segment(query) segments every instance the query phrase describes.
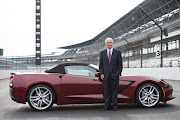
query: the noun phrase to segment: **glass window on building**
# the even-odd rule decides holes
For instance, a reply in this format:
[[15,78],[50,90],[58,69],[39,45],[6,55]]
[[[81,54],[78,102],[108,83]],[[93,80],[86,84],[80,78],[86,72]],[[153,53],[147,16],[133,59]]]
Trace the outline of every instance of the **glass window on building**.
[[164,44],[166,43],[162,44],[162,51],[166,51],[166,44]]
[[147,54],[148,50],[147,52],[147,48],[143,48],[143,54]]
[[151,53],[151,48],[148,48],[148,53]]
[[155,51],[160,50],[160,45],[158,44],[157,43],[154,47],[154,52],[157,52]]
[[172,50],[172,42],[168,42],[168,50]]
[[125,53],[123,51],[122,53],[122,57],[125,57]]
[[179,46],[179,40],[176,40],[176,47],[178,50]]
[[152,47],[148,48],[148,53],[153,53],[154,52],[153,49],[155,47],[151,46]]
[[172,41],[172,49],[176,49],[176,41]]
[[172,50],[180,48],[179,47],[179,40],[173,40],[175,41],[168,42],[168,50]]
[[129,56],[133,56],[133,51],[129,51]]

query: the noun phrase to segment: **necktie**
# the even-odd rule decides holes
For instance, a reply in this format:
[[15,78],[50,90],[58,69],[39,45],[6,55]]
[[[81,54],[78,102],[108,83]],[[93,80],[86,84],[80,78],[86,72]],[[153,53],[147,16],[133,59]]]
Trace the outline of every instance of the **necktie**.
[[111,53],[109,49],[109,64],[111,60]]

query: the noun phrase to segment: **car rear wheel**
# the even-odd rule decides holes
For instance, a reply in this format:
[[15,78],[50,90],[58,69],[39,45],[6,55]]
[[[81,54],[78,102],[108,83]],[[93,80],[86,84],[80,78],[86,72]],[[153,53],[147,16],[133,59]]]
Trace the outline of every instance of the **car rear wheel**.
[[53,106],[54,100],[54,93],[51,88],[46,85],[35,85],[37,86],[32,87],[28,93],[27,99],[29,104],[32,109],[37,110],[48,110]]
[[137,103],[142,107],[153,107],[157,106],[160,100],[161,91],[159,89],[155,84],[150,83],[146,83],[146,84],[141,85],[138,89],[136,93]]

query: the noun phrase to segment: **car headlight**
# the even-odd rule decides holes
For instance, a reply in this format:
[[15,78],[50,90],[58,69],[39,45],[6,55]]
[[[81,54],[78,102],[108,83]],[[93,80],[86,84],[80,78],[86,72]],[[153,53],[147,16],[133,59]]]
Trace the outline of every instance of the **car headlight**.
[[161,79],[161,83],[162,82],[167,85],[169,84],[165,81]]

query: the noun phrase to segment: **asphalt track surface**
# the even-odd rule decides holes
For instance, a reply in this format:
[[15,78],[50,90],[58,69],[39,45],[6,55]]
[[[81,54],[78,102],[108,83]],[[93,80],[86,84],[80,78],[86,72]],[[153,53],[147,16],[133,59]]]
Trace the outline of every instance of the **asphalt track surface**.
[[11,99],[9,95],[9,79],[2,79],[4,80],[0,80],[0,120],[22,120],[26,119],[27,120],[180,120],[180,81],[166,80],[169,83],[173,86],[174,90],[173,94],[176,98],[172,100],[167,102],[167,104],[160,103],[158,107],[154,108],[141,108],[136,104],[118,104],[119,108],[118,111],[111,111],[113,110],[105,111],[101,111],[102,107],[103,109],[103,104],[89,104],[77,105],[79,104],[71,105],[54,105],[52,109],[49,111],[35,111],[30,108],[28,104],[20,104],[13,101]]

